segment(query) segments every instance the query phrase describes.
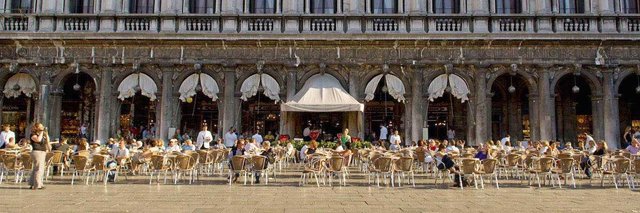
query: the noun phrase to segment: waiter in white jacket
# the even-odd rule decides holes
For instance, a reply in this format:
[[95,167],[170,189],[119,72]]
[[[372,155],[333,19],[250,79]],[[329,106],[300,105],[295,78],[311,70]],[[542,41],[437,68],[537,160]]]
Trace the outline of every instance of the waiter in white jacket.
[[202,131],[200,131],[197,137],[196,142],[196,150],[207,149],[209,149],[210,145],[210,143],[213,139],[212,133],[209,130],[208,132],[208,127],[207,125],[203,125],[202,127]]

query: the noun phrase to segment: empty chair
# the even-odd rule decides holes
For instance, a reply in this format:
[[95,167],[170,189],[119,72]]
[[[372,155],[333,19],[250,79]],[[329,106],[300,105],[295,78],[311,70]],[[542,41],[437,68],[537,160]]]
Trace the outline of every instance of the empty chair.
[[[174,184],[178,184],[177,183],[180,178],[182,174],[188,174],[189,176],[189,184],[191,184],[192,183],[194,179],[194,175],[197,175],[196,171],[197,158],[195,158],[189,155],[178,155],[176,158],[176,173],[174,181]],[[192,152],[196,155],[198,153]]]
[[623,178],[621,176],[625,176],[630,189],[631,187],[632,189],[631,177],[629,173],[628,173],[630,165],[630,160],[625,158],[619,158],[612,162],[614,163],[613,168],[607,168],[602,171],[601,184],[602,187],[604,187],[604,180],[607,175],[612,176],[612,180],[617,190],[618,188],[618,181]]
[[322,174],[324,167],[325,160],[321,158],[311,158],[308,163],[304,165],[304,168],[302,172],[299,185],[303,185],[307,183],[307,178],[311,176],[313,176],[314,177],[316,181],[317,187],[320,187],[319,182],[318,176]]
[[46,154],[50,155],[49,154],[52,156],[46,161],[46,171],[45,180],[48,180],[49,175],[55,165],[59,170],[61,178],[63,176],[64,168],[63,153],[57,150]]
[[560,178],[560,175],[564,175],[565,183],[565,185],[570,176],[573,184],[573,187],[576,188],[575,175],[574,173],[575,171],[574,167],[575,163],[573,158],[564,156],[567,158],[561,158],[558,166],[559,168],[552,170],[553,175],[556,177],[560,187],[561,188],[562,186]]
[[158,155],[153,155],[151,158],[151,162],[152,164],[149,182],[149,184],[151,184],[153,179],[153,175],[156,174],[157,178],[157,182],[159,182],[161,173],[164,173],[164,184],[166,184],[167,178],[167,174],[171,168],[171,162],[168,162],[164,156]]
[[231,159],[229,171],[229,185],[231,185],[236,175],[244,175],[244,185],[246,185],[247,179],[247,174],[248,172],[246,166],[247,160],[245,157],[241,156],[233,156]]
[[88,184],[88,177],[93,168],[88,165],[88,159],[86,156],[78,155],[74,155],[76,156],[72,156],[72,160],[74,163],[72,179],[71,184],[72,185],[74,184],[75,178],[76,176],[80,176],[85,178],[86,184]]
[[21,165],[18,163],[17,158],[18,160],[17,155],[13,154],[4,154],[3,157],[3,169],[1,174],[0,175],[0,182],[1,184],[5,176],[8,178],[9,174],[12,172],[14,173],[15,181],[17,184],[20,178],[19,173],[20,169],[21,171]]
[[[415,175],[414,171],[413,164],[414,159],[410,157],[402,157],[396,161],[396,173],[398,180],[398,185],[400,186],[402,185],[402,181],[406,178],[407,179],[407,183],[411,183],[414,188],[415,186]],[[409,175],[409,177],[406,176]]]
[[336,175],[337,176],[339,181],[339,185],[347,186],[346,185],[346,173],[344,163],[344,158],[341,156],[332,156],[329,160],[329,164],[327,168],[326,167],[326,172],[329,177],[329,182],[330,186],[332,186],[333,180],[333,176]]

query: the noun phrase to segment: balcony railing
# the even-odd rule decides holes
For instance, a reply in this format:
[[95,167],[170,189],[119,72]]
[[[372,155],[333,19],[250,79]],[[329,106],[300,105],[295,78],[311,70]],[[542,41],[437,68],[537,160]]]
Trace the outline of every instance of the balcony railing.
[[8,13],[0,16],[2,26],[0,32],[29,32],[33,33],[72,32],[122,33],[127,32],[155,33],[159,32],[168,33],[266,33],[275,34],[354,33],[432,34],[517,33],[547,34],[556,33],[580,33],[591,34],[640,33],[640,14],[615,14],[611,15],[583,14],[555,14],[545,15],[523,14],[510,15],[506,14],[495,14],[483,16],[460,14],[364,14],[351,15],[345,14],[276,14],[272,15],[262,14],[172,14],[108,14],[12,14]]

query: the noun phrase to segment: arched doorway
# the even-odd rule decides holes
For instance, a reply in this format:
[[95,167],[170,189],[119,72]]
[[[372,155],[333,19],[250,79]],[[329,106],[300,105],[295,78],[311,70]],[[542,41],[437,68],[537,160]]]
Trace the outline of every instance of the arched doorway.
[[17,139],[16,144],[20,138],[25,138],[29,123],[33,120],[35,103],[34,98],[37,90],[35,81],[29,74],[23,73],[18,73],[8,78],[4,86],[2,105],[2,124],[10,125],[11,130],[15,132]]
[[156,134],[156,99],[157,85],[151,77],[143,73],[135,73],[126,77],[120,84],[118,88],[119,94],[118,98],[122,101],[120,108],[120,132],[123,137],[139,139],[144,138],[153,138]]
[[[620,136],[624,137],[626,129],[630,127],[632,131],[640,130],[640,110],[640,74],[632,74],[623,79],[618,88],[618,94],[620,94],[618,101],[619,106],[620,132],[621,132]],[[625,142],[624,138],[621,138],[621,142]],[[627,147],[622,146],[623,149]]]
[[573,74],[569,74],[560,78],[556,84],[555,93],[556,94],[555,107],[556,126],[557,140],[563,142],[576,142],[584,139],[582,133],[594,134],[593,123],[593,111],[592,90],[587,79],[580,75]]
[[93,133],[90,131],[95,124],[95,108],[96,100],[94,92],[95,92],[96,86],[91,76],[82,72],[67,75],[63,88],[60,120],[60,136],[67,138],[73,138],[77,137],[93,139]]
[[273,133],[278,133],[280,130],[280,105],[277,103],[281,100],[279,96],[280,90],[280,84],[270,74],[258,73],[252,75],[245,79],[241,86],[240,91],[242,93],[241,100],[243,101],[241,105],[241,120],[240,131],[245,137],[249,137],[258,131],[262,135],[266,135],[269,131]]
[[528,85],[522,76],[514,73],[515,74],[505,74],[497,77],[491,86],[491,90],[493,94],[491,106],[492,106],[491,113],[491,128],[492,132],[491,135],[493,139],[500,139],[508,134],[510,135],[513,141],[521,141],[531,139],[531,129],[529,107],[529,92]]
[[469,111],[468,96],[470,92],[467,82],[459,76],[455,74],[442,74],[435,78],[430,84],[428,90],[429,96],[427,106],[427,111],[426,122],[428,130],[428,139],[446,139],[450,138],[468,140],[467,129],[469,128],[468,117]]
[[381,74],[374,77],[367,85],[365,89],[365,102],[365,111],[364,115],[365,123],[365,140],[371,141],[378,140],[380,135],[380,125],[387,127],[389,134],[396,130],[402,133],[404,132],[404,126],[403,119],[405,107],[404,105],[405,97],[404,99],[405,89],[403,82],[396,76],[388,74]]
[[[216,81],[210,75],[203,73],[195,73],[186,78],[182,83],[179,89],[181,103],[180,108],[180,114],[181,116],[179,129],[180,129],[182,133],[188,134],[191,138],[196,138],[199,131],[202,125],[206,124],[215,137],[219,131],[219,117],[218,100],[219,87]],[[173,132],[168,133],[173,135]]]

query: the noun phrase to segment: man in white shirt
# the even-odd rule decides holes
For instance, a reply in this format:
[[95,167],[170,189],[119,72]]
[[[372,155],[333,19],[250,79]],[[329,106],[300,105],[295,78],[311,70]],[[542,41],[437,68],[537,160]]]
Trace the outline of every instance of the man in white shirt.
[[263,142],[263,138],[257,130],[256,132],[252,137],[253,140],[255,140],[257,145],[260,146],[261,146],[262,142]]
[[396,129],[393,134],[390,136],[389,141],[389,142],[391,145],[396,144],[396,141],[400,141],[401,139],[399,135],[399,133]]
[[235,134],[235,130],[233,127],[229,129],[229,131],[224,134],[224,145],[227,147],[234,147],[237,140],[237,135]]
[[210,143],[213,139],[212,133],[209,130],[208,132],[208,127],[207,125],[203,125],[202,127],[202,131],[200,131],[197,137],[196,142],[196,150],[207,149],[209,149],[210,145]]
[[9,125],[5,125],[3,126],[3,130],[0,134],[0,149],[4,149],[5,148],[9,145],[11,145],[15,144],[15,133],[10,130],[10,126]]
[[450,144],[447,140],[444,140],[443,142],[445,145],[446,153],[460,153],[460,151],[454,144]]
[[500,142],[501,144],[501,148],[504,149],[504,147],[507,141],[511,142],[510,141],[510,136],[511,135],[507,134],[506,137],[502,138]]
[[170,139],[167,148],[166,147],[165,152],[169,153],[172,152],[180,152],[181,150],[180,146],[176,143],[178,143],[178,140],[176,139]]
[[388,131],[387,126],[386,128],[382,122],[380,125],[380,135],[379,140],[384,141],[386,141],[388,136]]

